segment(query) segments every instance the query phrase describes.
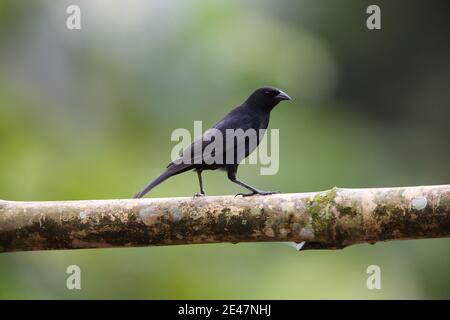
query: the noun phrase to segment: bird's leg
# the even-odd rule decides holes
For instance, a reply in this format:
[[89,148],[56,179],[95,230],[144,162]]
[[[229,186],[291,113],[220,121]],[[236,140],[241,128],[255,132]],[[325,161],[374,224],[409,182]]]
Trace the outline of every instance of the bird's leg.
[[251,191],[250,193],[240,193],[236,194],[236,196],[240,195],[244,197],[256,195],[269,195],[279,193],[279,191],[265,191],[257,189],[237,179],[236,178],[233,182]]
[[194,198],[197,197],[201,197],[206,196],[206,194],[204,190],[203,185],[202,177],[201,175],[202,171],[197,171],[198,179],[199,180],[200,192],[199,192],[195,194],[194,193]]
[[228,170],[228,178],[233,182],[251,191],[250,193],[239,193],[234,196],[236,196],[240,195],[244,197],[256,195],[269,195],[279,193],[278,191],[263,191],[255,188],[237,179],[236,174],[237,168],[235,169]]

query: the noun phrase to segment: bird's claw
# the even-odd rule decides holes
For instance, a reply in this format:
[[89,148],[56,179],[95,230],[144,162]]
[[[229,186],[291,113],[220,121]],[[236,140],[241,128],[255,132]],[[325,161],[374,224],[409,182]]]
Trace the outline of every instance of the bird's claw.
[[204,193],[200,192],[198,192],[193,195],[193,199],[197,198],[198,197],[205,197],[206,195],[206,193],[202,192]]
[[235,197],[239,196],[246,197],[257,195],[270,195],[279,193],[279,191],[256,191],[258,192],[244,193],[237,193],[235,196]]

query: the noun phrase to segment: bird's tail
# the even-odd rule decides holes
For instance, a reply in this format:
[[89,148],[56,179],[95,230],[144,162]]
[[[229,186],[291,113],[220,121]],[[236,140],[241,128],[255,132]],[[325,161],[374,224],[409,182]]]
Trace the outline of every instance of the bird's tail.
[[141,191],[137,193],[134,197],[135,198],[141,198],[155,187],[172,176],[186,171],[191,169],[190,166],[182,165],[175,165],[171,163],[165,171],[155,179],[151,182]]

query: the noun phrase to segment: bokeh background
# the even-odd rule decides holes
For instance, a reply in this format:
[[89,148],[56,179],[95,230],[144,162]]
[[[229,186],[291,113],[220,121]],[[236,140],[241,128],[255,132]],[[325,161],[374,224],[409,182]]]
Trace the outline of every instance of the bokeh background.
[[[281,105],[272,113],[271,128],[280,128],[280,172],[274,176],[260,176],[258,166],[242,166],[239,177],[262,188],[294,192],[318,191],[334,187],[375,187],[450,183],[450,141],[450,1],[372,1],[294,0],[272,1],[251,0],[125,1],[95,0],[50,1],[0,0],[0,198],[11,200],[52,200],[128,198],[159,173],[169,161],[171,149],[170,133],[176,128],[192,129],[194,119],[211,125],[241,101],[255,88],[266,84],[280,87],[295,99]],[[262,298],[267,299],[346,298],[450,298],[450,238],[357,245],[343,250],[298,252],[282,243],[209,245],[16,253],[0,254],[0,298],[16,299],[141,298]],[[154,190],[149,197],[190,196],[198,190],[195,173],[175,177]],[[208,194],[233,194],[239,191],[220,171],[204,174]],[[66,29],[66,7],[71,4],[81,5],[83,30],[73,31]],[[366,7],[378,3],[382,12],[382,31],[369,31],[366,27]],[[66,290],[66,267],[72,263],[82,267],[82,290]],[[382,271],[382,290],[366,289],[366,266],[378,264]]]

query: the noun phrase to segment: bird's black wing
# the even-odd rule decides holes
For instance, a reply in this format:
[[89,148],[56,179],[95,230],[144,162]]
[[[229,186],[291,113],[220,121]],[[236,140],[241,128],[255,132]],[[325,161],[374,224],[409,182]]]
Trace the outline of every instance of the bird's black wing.
[[[248,129],[255,129],[255,133],[259,134],[258,129],[260,125],[258,117],[256,117],[240,106],[233,110],[211,128],[206,131],[203,135],[184,150],[180,158],[167,166],[169,167],[175,164],[187,163],[196,164],[200,164],[205,163],[210,164],[214,162],[214,159],[223,158],[230,148],[236,148],[246,143],[246,138],[245,131],[248,135]],[[215,135],[219,133],[222,135],[222,147],[214,149],[214,153],[204,152],[207,147],[215,140]],[[233,143],[226,144],[226,140],[227,129],[237,130],[240,129],[241,131],[236,132]],[[255,149],[260,140],[261,136],[257,136],[256,144],[253,144],[251,148],[247,147],[244,156],[245,157]]]

